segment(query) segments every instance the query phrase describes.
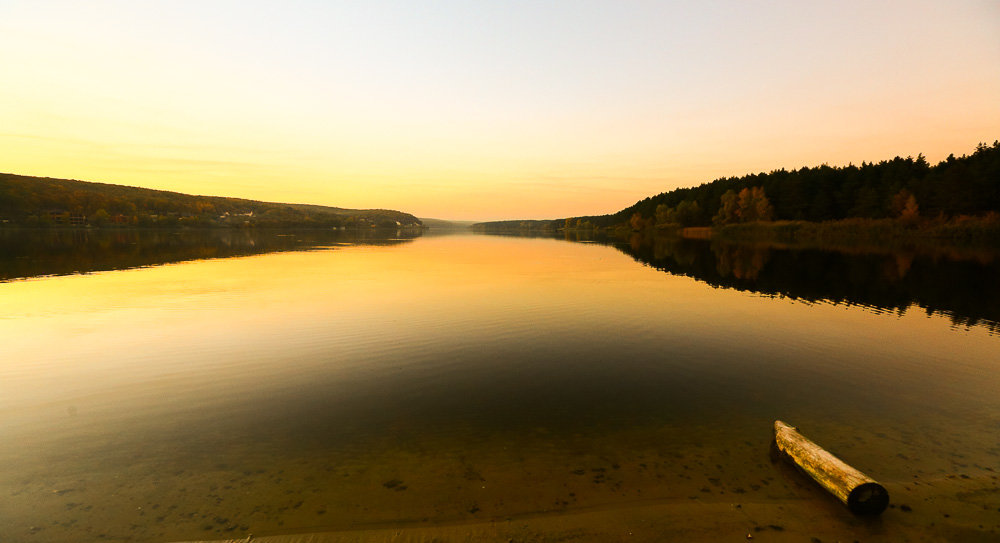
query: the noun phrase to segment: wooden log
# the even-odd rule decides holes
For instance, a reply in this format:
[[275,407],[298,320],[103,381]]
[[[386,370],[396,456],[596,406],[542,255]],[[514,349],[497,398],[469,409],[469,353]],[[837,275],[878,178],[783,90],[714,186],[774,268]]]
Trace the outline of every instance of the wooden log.
[[849,465],[800,434],[797,429],[781,421],[774,421],[775,442],[779,450],[789,457],[814,480],[848,506],[851,511],[856,513],[877,515],[886,509],[889,502],[888,492],[881,484]]

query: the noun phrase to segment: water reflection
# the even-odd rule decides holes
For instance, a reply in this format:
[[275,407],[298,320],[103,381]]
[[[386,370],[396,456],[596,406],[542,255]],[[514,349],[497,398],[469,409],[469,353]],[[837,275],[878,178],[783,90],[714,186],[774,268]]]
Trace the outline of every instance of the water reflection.
[[6,230],[0,229],[0,281],[50,275],[65,275],[151,266],[193,260],[236,257],[275,252],[303,250],[340,244],[363,245],[389,245],[405,243],[421,235],[421,230],[373,230],[369,231],[192,229],[174,231],[154,230]]
[[984,326],[995,334],[1000,331],[1000,253],[994,250],[945,247],[893,248],[877,247],[799,248],[773,243],[737,243],[718,240],[697,240],[678,237],[633,234],[626,240],[572,236],[569,241],[596,241],[613,246],[636,260],[661,271],[694,278],[713,286],[808,301],[862,306],[878,312],[903,313],[912,306],[920,307],[928,314],[947,316],[956,327]]
[[[992,536],[996,473],[999,371],[994,338],[979,329],[956,334],[939,318],[879,316],[863,310],[750,295],[645,267],[611,247],[548,240],[455,236],[431,237],[389,248],[357,246],[188,262],[169,266],[0,284],[0,497],[0,540],[13,542],[221,540],[325,530],[476,525],[523,531],[494,533],[493,540],[534,540],[561,531],[560,522],[594,535],[612,519],[639,519],[649,542],[694,524],[685,541],[716,541],[755,524],[780,526],[791,539],[885,540],[878,528],[857,527],[839,504],[766,461],[772,420],[792,420],[881,482],[914,512],[887,511],[886,531],[903,540],[969,541]],[[711,245],[660,245],[638,239],[634,248],[652,261],[747,286],[765,282],[781,251],[735,251],[722,267]],[[549,523],[528,534],[521,519]],[[605,541],[621,537],[601,534],[573,539]],[[915,256],[904,276],[911,277],[921,260]]]

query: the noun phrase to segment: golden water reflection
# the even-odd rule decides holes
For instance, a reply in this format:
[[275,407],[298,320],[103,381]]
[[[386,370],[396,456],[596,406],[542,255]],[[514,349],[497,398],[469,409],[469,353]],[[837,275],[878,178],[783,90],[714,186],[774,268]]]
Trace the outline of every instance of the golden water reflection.
[[[995,337],[986,328],[954,329],[947,318],[911,311],[888,313],[713,287],[690,276],[664,274],[611,247],[540,240],[450,235],[394,245],[343,245],[305,252],[283,252],[0,283],[0,497],[4,541],[179,540],[386,526],[424,526],[657,505],[687,512],[709,511],[691,537],[711,541],[734,525],[780,525],[799,536],[816,526],[841,538],[882,539],[875,527],[851,522],[804,483],[766,460],[772,419],[789,420],[879,480],[916,514],[890,509],[883,518],[894,534],[990,537],[1000,526],[987,510],[997,494],[1000,363]],[[752,278],[753,259],[723,268]]]

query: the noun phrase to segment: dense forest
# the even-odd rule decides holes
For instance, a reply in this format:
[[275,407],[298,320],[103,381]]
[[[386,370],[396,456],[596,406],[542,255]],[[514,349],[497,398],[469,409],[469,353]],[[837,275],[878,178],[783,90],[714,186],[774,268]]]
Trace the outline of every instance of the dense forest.
[[123,227],[127,226],[160,227],[192,226],[201,227],[318,227],[328,228],[419,227],[422,221],[407,213],[384,209],[356,210],[314,205],[273,203],[234,198],[193,195],[118,185],[71,180],[0,174],[0,226],[76,226]]
[[550,230],[628,227],[634,230],[656,225],[695,226],[719,226],[736,223],[779,221],[835,221],[849,219],[890,219],[914,222],[921,220],[960,221],[972,218],[1000,223],[1000,140],[991,145],[979,144],[971,155],[956,157],[952,155],[935,165],[930,165],[923,155],[841,167],[825,165],[723,178],[695,187],[678,189],[646,198],[614,214],[543,221],[506,221],[478,224],[476,228],[483,231]]

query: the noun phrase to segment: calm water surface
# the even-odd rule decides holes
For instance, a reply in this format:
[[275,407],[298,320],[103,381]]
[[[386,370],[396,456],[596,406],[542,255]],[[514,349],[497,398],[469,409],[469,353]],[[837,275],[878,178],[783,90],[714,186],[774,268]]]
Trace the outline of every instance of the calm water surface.
[[[463,235],[384,240],[298,235],[201,234],[119,233],[109,238],[66,239],[64,231],[41,241],[7,236],[0,301],[0,540],[15,542],[96,541],[172,541],[363,529],[406,528],[489,522],[498,538],[522,521],[585,539],[610,517],[641,540],[744,538],[749,531],[762,540],[1000,541],[1000,338],[996,333],[996,260],[990,255],[962,259],[830,254],[701,245],[569,243],[557,240]],[[779,417],[887,486],[894,505],[878,519],[857,518],[768,453],[772,424]],[[879,277],[856,276],[871,267]]]

